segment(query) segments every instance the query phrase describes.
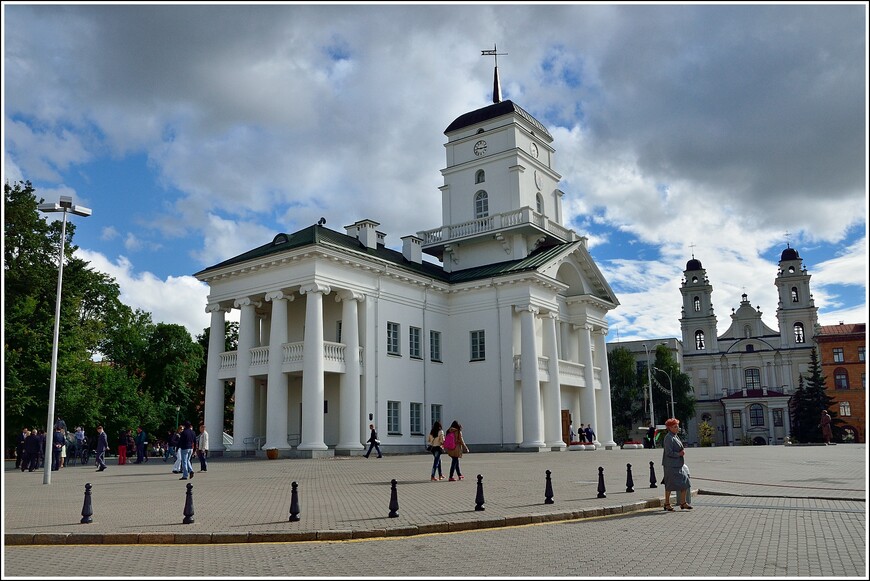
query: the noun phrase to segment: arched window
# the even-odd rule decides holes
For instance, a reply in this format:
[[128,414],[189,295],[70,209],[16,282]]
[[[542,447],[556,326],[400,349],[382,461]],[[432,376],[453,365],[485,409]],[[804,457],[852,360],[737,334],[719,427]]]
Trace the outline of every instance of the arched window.
[[539,214],[544,214],[544,203],[542,195],[539,192],[536,196],[536,209]]
[[696,350],[705,350],[704,332],[699,330],[695,334],[695,338]]
[[475,218],[482,218],[488,216],[488,196],[486,192],[481,190],[476,193],[474,198]]
[[792,302],[796,303],[799,302],[799,298],[798,291],[797,287],[792,287],[791,290],[791,296]]
[[701,308],[701,304],[699,296],[695,296],[694,299],[694,311],[696,312],[700,312]]
[[698,283],[698,279],[699,280],[697,276],[693,276],[692,279],[692,283]]
[[802,323],[799,322],[794,324],[794,337],[796,343],[805,343],[804,328]]
[[477,184],[484,183],[485,181],[485,171],[483,170],[478,170],[475,175],[475,183]]
[[834,383],[836,389],[849,389],[849,385],[848,376],[846,369],[842,368],[836,368],[834,372]]
[[764,408],[759,404],[754,404],[750,406],[750,426],[765,426],[764,415]]
[[791,275],[792,274],[796,271],[795,270],[794,266],[790,266],[788,269],[788,271]]

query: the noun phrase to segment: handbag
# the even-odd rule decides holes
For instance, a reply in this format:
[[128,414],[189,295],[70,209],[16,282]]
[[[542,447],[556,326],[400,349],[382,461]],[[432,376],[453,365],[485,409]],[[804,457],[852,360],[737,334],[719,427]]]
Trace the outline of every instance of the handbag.
[[375,439],[374,442],[376,445],[380,445],[380,441],[379,439]]

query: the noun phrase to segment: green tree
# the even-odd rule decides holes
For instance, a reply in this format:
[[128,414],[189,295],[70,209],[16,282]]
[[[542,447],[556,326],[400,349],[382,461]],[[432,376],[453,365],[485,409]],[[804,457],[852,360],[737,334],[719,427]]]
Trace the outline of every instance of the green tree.
[[642,420],[644,415],[642,388],[638,376],[636,361],[631,351],[622,347],[617,347],[608,353],[608,364],[611,389],[611,406],[614,434],[625,434],[625,439],[630,439],[633,430]]
[[842,430],[842,420],[838,418],[836,412],[829,410],[836,400],[829,396],[826,390],[826,379],[822,371],[816,348],[813,347],[810,356],[810,363],[807,374],[799,376],[799,386],[790,401],[791,421],[791,434],[793,438],[802,443],[817,442],[823,441],[820,425],[820,419],[822,410],[828,410],[832,418],[832,429],[835,439],[840,439]]
[[680,371],[679,366],[670,349],[665,345],[657,345],[655,352],[655,363],[651,373],[653,384],[653,401],[657,419],[661,420],[671,413],[671,382],[672,382],[674,406],[674,415],[684,423],[695,416],[696,410],[696,402],[691,384],[690,376]]

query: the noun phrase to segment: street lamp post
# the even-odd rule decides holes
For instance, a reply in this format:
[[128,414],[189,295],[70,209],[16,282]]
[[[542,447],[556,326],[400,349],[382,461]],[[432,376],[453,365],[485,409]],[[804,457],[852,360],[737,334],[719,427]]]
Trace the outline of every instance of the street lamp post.
[[61,302],[62,278],[63,272],[65,241],[65,233],[67,213],[71,212],[76,215],[85,217],[90,216],[92,212],[89,208],[74,205],[70,196],[60,196],[60,201],[56,203],[44,203],[38,205],[38,209],[46,213],[59,212],[63,213],[59,255],[58,278],[56,296],[56,303],[50,376],[49,403],[45,447],[44,479],[43,484],[51,484],[51,466],[54,426],[56,380]]
[[671,416],[669,417],[675,418],[675,409],[674,404],[673,391],[672,380],[670,374],[666,371],[662,369],[655,367],[655,369],[664,373],[665,373],[668,378],[669,382],[670,399],[671,407]]
[[648,384],[650,403],[650,421],[653,426],[656,425],[654,416],[653,397],[651,375],[651,367],[649,357],[649,350],[647,347],[646,343],[641,344],[645,350],[646,354],[647,370],[648,380]]
[[179,424],[179,419],[180,405],[176,405],[176,420],[174,428],[173,426],[173,431],[176,429]]

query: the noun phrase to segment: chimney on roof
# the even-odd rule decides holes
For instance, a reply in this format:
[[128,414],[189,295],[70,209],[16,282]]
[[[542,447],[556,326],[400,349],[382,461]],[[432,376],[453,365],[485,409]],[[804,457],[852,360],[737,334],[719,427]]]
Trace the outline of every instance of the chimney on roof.
[[347,235],[356,238],[367,248],[376,250],[378,241],[378,233],[375,228],[380,224],[366,218],[346,227]]
[[402,242],[403,242],[402,253],[405,259],[411,262],[418,264],[422,264],[422,239],[412,235],[409,235],[401,238]]

